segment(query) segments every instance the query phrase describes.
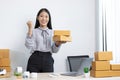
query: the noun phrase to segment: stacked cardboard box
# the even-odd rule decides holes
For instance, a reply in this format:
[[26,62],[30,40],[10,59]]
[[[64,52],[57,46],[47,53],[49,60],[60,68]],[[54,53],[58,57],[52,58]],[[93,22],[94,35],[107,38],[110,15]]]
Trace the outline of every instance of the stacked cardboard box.
[[11,70],[10,62],[9,49],[0,49],[0,69],[6,69],[7,72],[10,72]]
[[116,76],[120,76],[120,64],[110,64],[110,60],[112,60],[113,59],[112,54],[112,52],[95,52],[94,57],[95,57],[95,61],[92,62],[92,70],[90,71],[90,75],[94,77],[103,77]]
[[72,40],[70,35],[70,31],[68,30],[54,30],[53,42],[54,41],[65,41],[70,42]]

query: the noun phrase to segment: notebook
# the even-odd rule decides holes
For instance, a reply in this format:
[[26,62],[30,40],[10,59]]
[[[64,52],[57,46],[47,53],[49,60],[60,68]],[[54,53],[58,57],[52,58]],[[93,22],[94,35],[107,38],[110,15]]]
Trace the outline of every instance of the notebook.
[[85,74],[84,73],[84,67],[88,67],[89,69],[90,70],[93,59],[94,58],[81,58],[80,63],[79,69],[75,72],[71,72],[63,73],[60,75],[71,76],[77,76]]

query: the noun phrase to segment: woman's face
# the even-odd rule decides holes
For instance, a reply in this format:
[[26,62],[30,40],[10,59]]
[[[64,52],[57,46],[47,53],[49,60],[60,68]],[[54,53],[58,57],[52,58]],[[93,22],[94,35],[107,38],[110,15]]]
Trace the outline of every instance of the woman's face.
[[38,20],[40,24],[40,27],[47,27],[47,25],[49,21],[49,16],[47,12],[43,11],[43,13],[42,11],[38,17]]

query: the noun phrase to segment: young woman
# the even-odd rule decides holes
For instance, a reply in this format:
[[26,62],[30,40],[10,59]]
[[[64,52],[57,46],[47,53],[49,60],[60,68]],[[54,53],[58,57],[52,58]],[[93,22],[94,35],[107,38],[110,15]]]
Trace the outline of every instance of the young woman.
[[25,43],[25,46],[29,49],[31,49],[32,53],[28,61],[27,67],[27,71],[34,72],[53,72],[54,70],[53,66],[54,62],[53,58],[52,57],[52,53],[54,53],[58,52],[59,49],[61,44],[66,42],[60,42],[62,41],[57,42],[53,42],[52,39],[53,35],[52,37],[53,34],[51,22],[51,17],[49,12],[46,8],[42,8],[38,13],[36,17],[36,20],[35,27],[36,28],[32,29],[33,25],[31,21],[28,21],[27,23],[28,27],[28,31]]

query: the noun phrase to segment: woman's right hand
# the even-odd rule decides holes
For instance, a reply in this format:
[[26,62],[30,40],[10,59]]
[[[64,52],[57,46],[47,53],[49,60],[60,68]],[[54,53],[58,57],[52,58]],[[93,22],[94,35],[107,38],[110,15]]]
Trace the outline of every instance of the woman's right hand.
[[62,44],[66,43],[66,41],[56,41],[55,44],[57,47],[61,45]]
[[32,21],[28,21],[27,23],[28,29],[28,34],[30,38],[32,35],[32,29],[33,25]]
[[28,21],[27,23],[28,29],[32,29],[33,24],[32,21]]

